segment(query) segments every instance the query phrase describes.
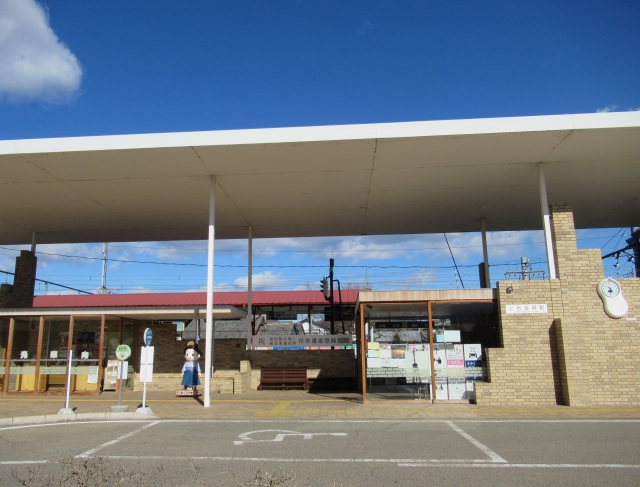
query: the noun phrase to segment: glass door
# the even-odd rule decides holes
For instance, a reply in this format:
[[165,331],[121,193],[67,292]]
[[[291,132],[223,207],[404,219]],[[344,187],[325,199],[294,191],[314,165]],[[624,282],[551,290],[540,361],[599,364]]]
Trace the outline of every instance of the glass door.
[[103,321],[102,316],[74,316],[71,325],[71,340],[72,361],[71,376],[71,391],[77,393],[100,393],[100,362],[102,349]]

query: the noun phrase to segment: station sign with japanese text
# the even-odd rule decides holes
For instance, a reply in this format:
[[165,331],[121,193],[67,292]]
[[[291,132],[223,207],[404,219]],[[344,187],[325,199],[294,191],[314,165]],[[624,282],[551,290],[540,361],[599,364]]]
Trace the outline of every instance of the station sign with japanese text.
[[338,346],[349,346],[353,344],[353,339],[352,335],[348,334],[320,335],[274,335],[260,334],[252,337],[252,343],[253,347],[267,348],[274,347],[287,347],[291,346],[300,347],[315,347]]

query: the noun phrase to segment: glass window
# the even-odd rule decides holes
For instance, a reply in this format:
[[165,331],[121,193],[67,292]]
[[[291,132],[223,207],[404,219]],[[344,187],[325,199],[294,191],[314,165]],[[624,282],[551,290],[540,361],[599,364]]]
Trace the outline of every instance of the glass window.
[[101,333],[101,317],[74,317],[72,341],[72,349],[71,392],[97,392],[99,389],[99,377]]
[[117,347],[120,343],[120,320],[107,317],[105,324],[105,332],[103,348],[103,361],[102,365],[104,372],[103,391],[116,391],[117,383],[117,360],[115,352]]
[[[364,307],[366,342],[366,395],[371,398],[406,399],[431,399],[435,387],[435,400],[474,400],[475,382],[485,380],[487,374],[483,351],[487,348],[500,346],[496,304],[492,301],[480,302],[431,302],[433,339],[433,351],[430,342],[427,303],[368,304]],[[433,381],[432,369],[435,374],[435,385]]]
[[428,310],[426,303],[368,304],[365,309],[365,330],[368,340],[367,351],[365,355],[366,365],[367,396],[372,398],[405,399],[430,399],[431,367],[429,344]]
[[0,392],[4,391],[4,385],[6,369],[7,359],[8,336],[9,326],[9,319],[2,319],[0,322]]
[[131,348],[132,354],[128,361],[128,371],[127,378],[124,382],[124,390],[132,390],[134,386],[134,367],[138,354],[138,347],[134,346],[136,324],[132,321],[127,320],[124,322],[123,337],[123,343],[127,345]]
[[34,391],[35,387],[36,369],[36,361],[39,331],[39,317],[30,318],[16,319],[14,324],[13,335],[13,342],[11,345],[11,357],[9,357],[10,364],[8,382],[8,392],[27,392]]
[[66,371],[68,352],[69,331],[70,317],[45,317],[43,327],[42,344],[38,384],[38,391],[43,392],[57,392],[64,393],[66,385]]
[[435,398],[443,400],[471,400],[475,398],[475,383],[486,380],[487,373],[484,351],[488,348],[498,347],[500,342],[496,304],[492,302],[433,302],[432,307],[435,381],[436,389]]

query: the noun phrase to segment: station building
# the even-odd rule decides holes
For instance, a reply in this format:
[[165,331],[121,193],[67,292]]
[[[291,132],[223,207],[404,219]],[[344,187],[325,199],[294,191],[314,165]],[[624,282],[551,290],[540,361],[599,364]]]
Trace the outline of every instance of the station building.
[[[0,377],[3,393],[31,394],[59,392],[66,351],[73,348],[78,362],[71,367],[76,393],[96,393],[107,374],[110,343],[131,341],[134,349],[140,346],[141,329],[151,326],[156,334],[157,356],[167,358],[155,371],[158,387],[175,388],[183,345],[176,339],[174,322],[203,317],[206,323],[202,340],[206,407],[213,390],[238,394],[258,387],[262,368],[305,367],[310,378],[334,388],[352,382],[363,400],[417,399],[429,402],[473,401],[481,405],[564,405],[573,406],[638,404],[640,278],[605,280],[600,250],[578,250],[575,229],[634,226],[640,215],[640,113],[562,115],[561,116],[147,135],[0,142],[0,165],[7,175],[0,197],[5,210],[0,226],[0,244],[33,244],[18,259],[14,284],[0,288]],[[251,238],[481,231],[483,235],[485,288],[472,290],[410,291],[362,291],[354,295],[355,348],[255,350],[246,338],[254,332],[247,312],[263,305],[251,288]],[[33,297],[37,243],[202,239],[208,231],[207,293],[167,298],[161,295],[108,297],[88,296],[85,305],[64,304],[67,297]],[[549,279],[530,281],[499,281],[492,289],[486,231],[512,231],[544,229]],[[248,261],[249,290],[241,300],[225,300],[213,291],[214,241],[219,238],[240,238],[247,235],[249,244]],[[244,320],[246,336],[217,339],[213,323],[229,319]],[[324,299],[319,293],[288,305],[308,306]],[[138,388],[135,356],[128,387]],[[98,302],[93,299],[121,299],[119,303]]]

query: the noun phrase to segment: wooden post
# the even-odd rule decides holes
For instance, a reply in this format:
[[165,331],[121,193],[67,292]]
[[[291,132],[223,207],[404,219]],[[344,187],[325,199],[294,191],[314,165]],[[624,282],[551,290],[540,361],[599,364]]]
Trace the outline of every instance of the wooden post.
[[3,388],[3,394],[7,394],[10,374],[10,364],[13,345],[13,340],[15,324],[15,318],[10,318],[9,330],[7,343],[6,356],[6,363],[5,378]]
[[35,396],[38,392],[39,387],[40,365],[42,349],[43,330],[44,324],[44,316],[41,316],[39,320],[39,326],[37,347],[36,358],[36,364],[34,380],[34,389],[33,393]]

